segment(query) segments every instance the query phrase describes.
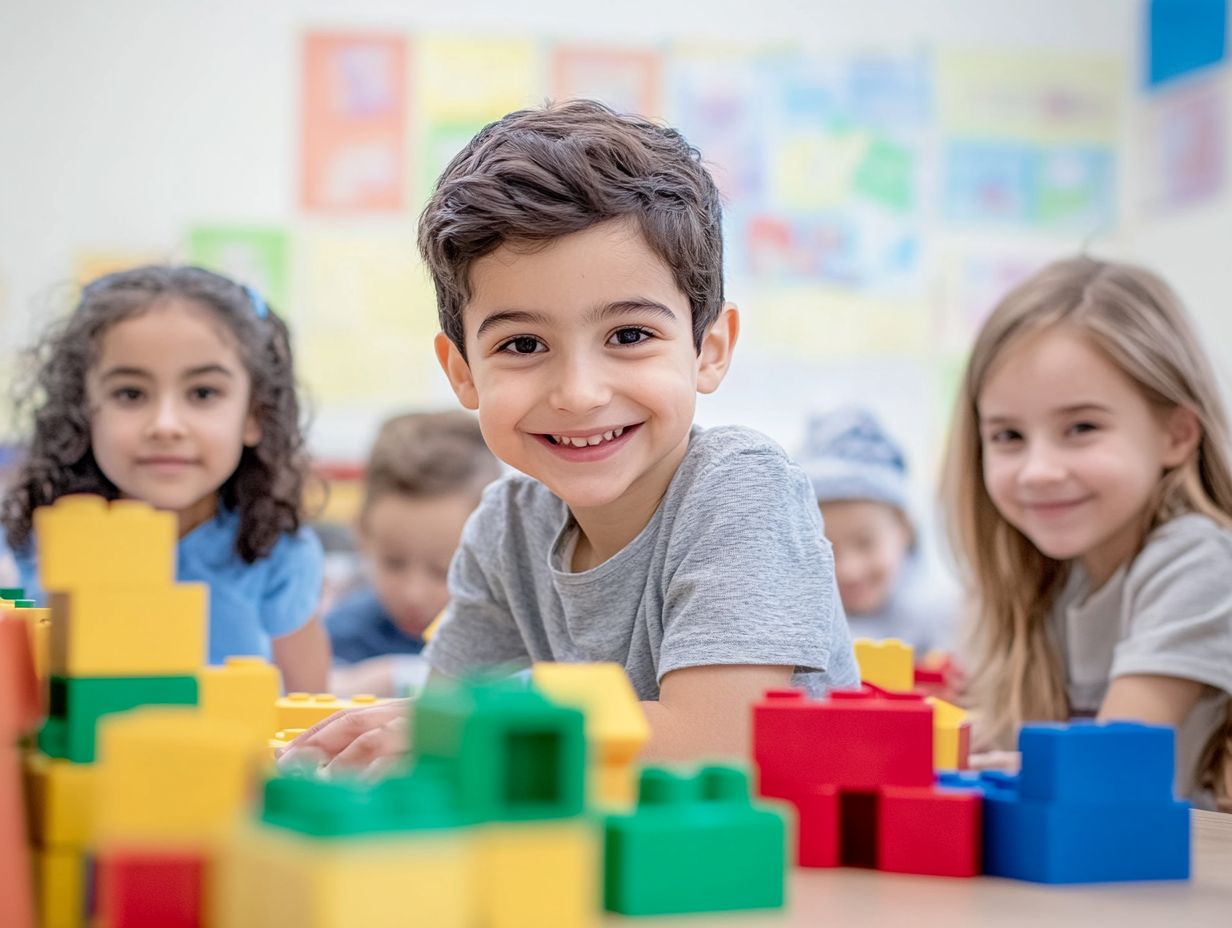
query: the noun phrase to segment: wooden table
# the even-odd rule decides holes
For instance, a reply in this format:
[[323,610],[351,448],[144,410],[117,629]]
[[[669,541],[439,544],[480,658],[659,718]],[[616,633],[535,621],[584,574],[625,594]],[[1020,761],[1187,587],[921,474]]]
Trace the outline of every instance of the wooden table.
[[964,926],[1028,926],[1042,928],[1076,924],[1093,928],[1194,928],[1232,925],[1232,815],[1194,811],[1192,876],[1189,882],[1048,886],[990,877],[959,879],[897,875],[857,869],[797,870],[790,876],[788,908],[777,912],[718,914],[631,919],[609,915],[602,924],[655,928],[715,926],[726,928],[877,928],[885,926],[913,928],[960,928]]

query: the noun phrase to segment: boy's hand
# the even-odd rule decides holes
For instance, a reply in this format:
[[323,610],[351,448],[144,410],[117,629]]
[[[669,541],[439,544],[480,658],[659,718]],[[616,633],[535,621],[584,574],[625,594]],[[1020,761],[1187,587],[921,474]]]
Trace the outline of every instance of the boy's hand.
[[374,706],[338,712],[308,729],[283,750],[278,760],[279,767],[284,770],[311,765],[327,776],[342,772],[356,773],[366,777],[375,776],[405,756],[409,750],[409,700],[394,700]]

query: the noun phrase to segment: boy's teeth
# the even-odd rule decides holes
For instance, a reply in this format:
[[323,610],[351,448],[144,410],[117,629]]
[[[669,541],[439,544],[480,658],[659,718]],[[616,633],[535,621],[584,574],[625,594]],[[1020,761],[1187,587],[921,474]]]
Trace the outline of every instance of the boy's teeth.
[[602,434],[603,440],[610,441],[613,437],[613,432],[609,431]]
[[557,435],[548,435],[556,444],[576,447],[580,448],[597,445],[605,441],[610,441],[621,436],[624,430],[623,426],[610,431],[588,437],[573,437]]
[[623,433],[625,427],[618,427],[613,432],[613,437],[620,437]]

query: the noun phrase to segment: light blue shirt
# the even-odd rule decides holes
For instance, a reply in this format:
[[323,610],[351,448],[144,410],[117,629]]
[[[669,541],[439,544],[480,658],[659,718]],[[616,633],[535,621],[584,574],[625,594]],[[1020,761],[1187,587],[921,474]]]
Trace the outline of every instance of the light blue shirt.
[[[209,588],[208,662],[221,665],[229,655],[251,655],[271,659],[271,640],[298,630],[315,614],[321,592],[323,577],[323,550],[315,532],[304,526],[297,534],[282,534],[268,555],[250,564],[241,559],[234,548],[240,521],[238,513],[221,509],[217,515],[182,537],[177,546],[176,579],[181,582],[205,582]],[[28,553],[15,555],[26,597],[44,605],[47,599],[39,584],[33,542]]]

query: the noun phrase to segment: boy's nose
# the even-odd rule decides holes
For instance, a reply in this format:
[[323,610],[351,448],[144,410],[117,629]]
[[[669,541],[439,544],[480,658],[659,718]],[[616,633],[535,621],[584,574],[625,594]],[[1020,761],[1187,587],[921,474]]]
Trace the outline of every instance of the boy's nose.
[[600,362],[589,363],[580,359],[563,363],[557,373],[557,379],[553,385],[549,399],[550,403],[559,410],[574,413],[582,413],[604,406],[610,401],[612,393]]

